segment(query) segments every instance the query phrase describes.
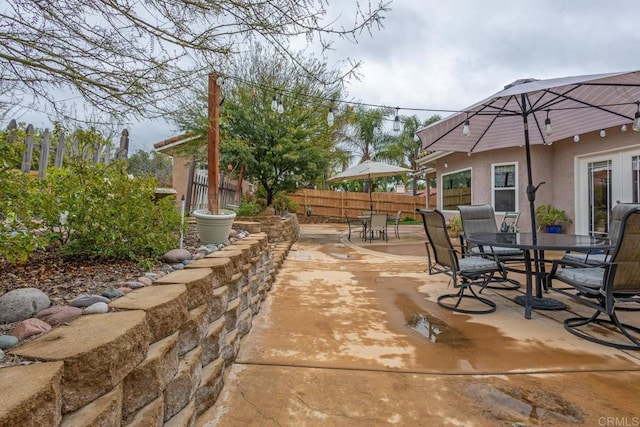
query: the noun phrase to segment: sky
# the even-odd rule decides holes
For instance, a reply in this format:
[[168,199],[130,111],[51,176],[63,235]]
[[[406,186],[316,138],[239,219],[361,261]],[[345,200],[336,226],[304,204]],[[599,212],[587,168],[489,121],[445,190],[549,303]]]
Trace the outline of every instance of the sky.
[[[435,114],[445,117],[448,111],[461,110],[503,89],[505,85],[522,78],[540,79],[620,71],[640,70],[640,33],[637,22],[637,1],[627,0],[393,0],[383,22],[384,28],[360,35],[357,43],[337,40],[329,55],[330,63],[348,58],[361,61],[361,79],[347,84],[347,99],[369,104],[400,107],[400,115],[417,115],[422,121]],[[162,120],[133,123],[129,128],[131,154],[140,149],[148,152],[153,149],[153,144],[177,134],[175,126]],[[327,19],[348,23],[353,19],[353,1],[331,0]],[[43,127],[41,118],[33,124]]]

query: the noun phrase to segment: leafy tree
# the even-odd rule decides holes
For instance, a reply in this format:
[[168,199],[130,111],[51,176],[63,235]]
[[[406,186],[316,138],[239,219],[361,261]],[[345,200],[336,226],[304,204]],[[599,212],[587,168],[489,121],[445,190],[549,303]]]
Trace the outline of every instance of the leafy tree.
[[[332,39],[341,37],[355,41],[358,36],[379,27],[390,2],[380,0],[361,9],[358,3],[354,7],[355,20],[345,26],[328,15],[328,0],[265,0],[260,2],[228,0],[149,0],[143,1],[66,0],[56,1],[6,0],[0,12],[0,92],[13,99],[42,99],[59,114],[70,115],[56,98],[56,89],[76,93],[88,104],[109,117],[122,117],[132,114],[149,117],[162,112],[162,103],[204,77],[212,64],[219,64],[226,58],[245,48],[244,43],[249,39],[261,40],[271,46],[275,55],[292,58],[297,73],[313,73],[304,64],[296,61],[289,48],[289,40],[319,40],[323,49],[329,49]],[[359,64],[355,62],[346,74],[353,74]],[[3,99],[0,107],[5,108],[14,104]]]
[[155,151],[147,152],[138,149],[133,155],[129,156],[127,164],[127,172],[135,176],[151,176],[156,178],[160,186],[171,186],[172,170],[172,161],[170,157]]
[[[417,170],[417,163],[418,157],[421,147],[421,143],[416,141],[415,132],[420,129],[438,121],[442,118],[438,115],[433,115],[421,123],[418,117],[414,115],[401,118],[402,128],[399,134],[390,148],[391,157],[395,158],[401,165],[413,170]],[[413,195],[417,195],[417,180],[414,175],[412,182],[412,189]]]
[[[323,176],[326,172],[333,145],[333,129],[327,125],[328,106],[325,100],[340,98],[341,89],[339,85],[325,86],[321,81],[337,79],[338,71],[328,69],[326,63],[316,59],[307,59],[298,53],[293,60],[287,60],[274,54],[272,50],[256,45],[247,54],[228,66],[231,75],[237,77],[223,84],[223,102],[221,108],[221,162],[223,166],[227,164],[239,164],[245,167],[247,179],[258,181],[265,193],[266,202],[269,207],[278,193],[290,192]],[[184,100],[174,118],[179,129],[206,135],[207,116],[206,89],[202,87]],[[284,113],[272,112],[271,105],[274,97],[283,103]],[[303,66],[310,73],[305,75],[295,75],[296,64]],[[343,120],[338,113],[337,122]]]
[[[369,109],[360,106],[349,110],[348,123],[338,143],[344,153],[342,157],[343,160],[342,169],[346,168],[355,160],[359,163],[369,160],[378,161],[390,161],[394,160],[394,153],[392,149],[395,137],[384,130],[384,123],[387,117],[392,114],[392,110],[383,108]],[[365,185],[361,188],[365,192],[369,192],[371,183],[365,180]],[[382,183],[383,180],[376,181]]]

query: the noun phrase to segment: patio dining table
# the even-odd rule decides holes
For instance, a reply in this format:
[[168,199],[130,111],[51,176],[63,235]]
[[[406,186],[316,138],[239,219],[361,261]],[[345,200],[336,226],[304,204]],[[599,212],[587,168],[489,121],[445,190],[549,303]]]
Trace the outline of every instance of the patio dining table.
[[[516,233],[481,233],[464,236],[467,240],[483,248],[494,246],[522,249],[524,253],[524,272],[526,279],[526,294],[522,297],[516,297],[516,302],[525,307],[525,317],[530,320],[532,308],[552,310],[564,309],[566,307],[561,302],[542,296],[543,283],[546,279],[545,262],[550,261],[545,259],[544,250],[561,251],[590,252],[596,250],[606,251],[611,249],[615,246],[610,239],[595,236],[552,233],[530,233],[518,232]],[[533,291],[533,284],[534,276],[536,281],[536,293],[534,298]],[[485,250],[490,253],[490,248]]]

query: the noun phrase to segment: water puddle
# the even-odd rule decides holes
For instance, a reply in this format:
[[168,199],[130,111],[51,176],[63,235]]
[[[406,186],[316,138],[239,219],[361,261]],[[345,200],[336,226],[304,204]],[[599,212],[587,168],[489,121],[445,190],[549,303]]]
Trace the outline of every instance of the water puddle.
[[328,253],[328,255],[339,259],[351,259],[355,258],[352,254],[346,253]]
[[435,343],[440,335],[443,333],[443,327],[429,320],[426,315],[422,314],[414,313],[411,317],[407,322],[408,326],[415,330],[422,335],[432,342]]

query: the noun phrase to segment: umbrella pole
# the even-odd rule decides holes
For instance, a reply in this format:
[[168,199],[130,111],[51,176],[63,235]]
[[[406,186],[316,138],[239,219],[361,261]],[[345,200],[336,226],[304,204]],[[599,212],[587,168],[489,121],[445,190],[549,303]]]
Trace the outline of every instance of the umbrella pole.
[[[532,301],[529,301],[527,297],[516,297],[516,302],[525,306],[525,318],[531,318],[531,308],[555,310],[565,308],[564,304],[550,298],[542,298],[542,274],[544,274],[544,257],[542,251],[537,250],[533,250],[534,273],[536,281],[536,294]],[[528,124],[528,113],[526,110],[526,95],[522,93],[523,122],[525,145],[525,151],[527,167],[527,174],[528,184],[526,190],[530,208],[532,237],[534,244],[537,242],[537,234],[535,216],[535,203],[536,193],[539,187],[546,182],[541,182],[536,186],[533,185],[532,170]],[[526,295],[532,295],[532,279],[528,273],[526,286],[527,290]]]
[[369,188],[370,202],[370,212],[373,213],[373,200],[372,196],[373,184],[370,174],[369,175],[368,184]]

